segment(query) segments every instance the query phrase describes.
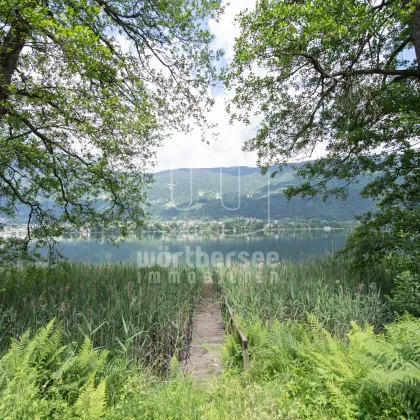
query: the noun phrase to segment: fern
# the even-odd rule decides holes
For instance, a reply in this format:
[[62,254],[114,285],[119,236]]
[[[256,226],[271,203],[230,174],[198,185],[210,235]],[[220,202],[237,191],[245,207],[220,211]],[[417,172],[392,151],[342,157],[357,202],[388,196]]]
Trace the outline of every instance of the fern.
[[334,407],[341,418],[346,419],[352,419],[356,417],[358,406],[345,394],[341,388],[331,381],[326,381],[325,386],[329,393],[329,400],[330,404]]
[[245,327],[245,333],[253,338],[251,350],[254,356],[249,375],[254,379],[267,381],[283,375],[280,380],[292,395],[295,402],[299,407],[304,406],[302,413],[320,413],[321,418],[327,411],[333,418],[352,418],[356,417],[379,418],[415,418],[420,409],[420,351],[420,320],[405,315],[392,324],[386,327],[383,334],[375,334],[372,326],[361,327],[353,322],[346,341],[334,336],[324,328],[314,315],[308,314],[306,325],[297,323],[289,324],[274,323],[269,327],[260,323],[255,323]]
[[224,375],[207,389],[196,388],[181,375],[176,374],[177,366],[175,359],[171,362],[172,378],[164,382],[142,378],[127,359],[115,358],[110,361],[107,351],[94,348],[88,338],[79,345],[62,345],[62,326],[53,321],[38,330],[33,337],[28,331],[18,340],[13,340],[7,352],[0,360],[0,418],[10,419],[31,418],[73,418],[96,419],[105,416],[109,418],[204,418],[207,408],[215,409],[212,398],[217,398],[222,408],[210,418],[226,418],[225,410],[229,410],[230,417],[257,418],[417,418],[420,411],[420,320],[406,315],[386,327],[382,334],[375,334],[372,327],[352,324],[347,339],[343,340],[329,333],[313,315],[308,315],[308,322],[266,323],[242,320],[241,325],[250,342],[251,366],[246,376],[242,372],[242,352],[239,340],[234,334],[228,337],[224,350],[226,365],[235,367],[230,375]]
[[107,401],[106,396],[106,381],[105,379],[100,382],[96,388],[95,388],[93,380],[88,385],[80,394],[75,404],[75,413],[79,416],[84,419],[97,419],[104,415]]
[[[20,340],[13,340],[7,352],[0,360],[0,418],[40,418],[51,417],[54,412],[54,417],[66,417],[78,410],[87,418],[97,418],[102,415],[106,407],[106,384],[105,379],[101,377],[109,354],[105,351],[94,350],[90,341],[86,339],[80,347],[79,351],[75,351],[74,346],[62,345],[62,326],[53,320],[39,330],[31,339],[29,332],[24,333]],[[87,405],[81,404],[87,398]],[[99,383],[95,388],[94,383]]]

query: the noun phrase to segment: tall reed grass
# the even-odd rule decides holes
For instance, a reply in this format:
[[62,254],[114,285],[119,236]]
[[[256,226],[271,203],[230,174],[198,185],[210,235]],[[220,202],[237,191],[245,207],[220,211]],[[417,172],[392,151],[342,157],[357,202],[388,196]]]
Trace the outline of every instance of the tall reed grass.
[[379,267],[366,271],[363,276],[352,271],[349,263],[344,260],[331,257],[332,258],[310,258],[296,264],[285,260],[273,269],[266,265],[254,266],[234,265],[230,267],[219,267],[215,270],[219,291],[227,300],[237,314],[244,318],[260,319],[264,321],[281,320],[305,320],[307,312],[314,314],[326,328],[335,334],[342,336],[348,331],[351,321],[355,321],[362,325],[366,323],[373,325],[378,329],[392,318],[388,305],[383,298],[383,291],[388,289],[389,279],[387,273]]
[[176,353],[182,354],[187,349],[193,310],[199,296],[203,280],[201,271],[184,267],[169,270],[161,267],[139,268],[133,265],[95,265],[66,263],[51,267],[34,266],[23,268],[16,268],[0,271],[0,350],[5,350],[10,342],[10,338],[19,336],[29,328],[33,331],[46,324],[53,318],[62,323],[65,342],[81,341],[88,336],[95,347],[107,348],[121,353],[129,358],[159,369]]

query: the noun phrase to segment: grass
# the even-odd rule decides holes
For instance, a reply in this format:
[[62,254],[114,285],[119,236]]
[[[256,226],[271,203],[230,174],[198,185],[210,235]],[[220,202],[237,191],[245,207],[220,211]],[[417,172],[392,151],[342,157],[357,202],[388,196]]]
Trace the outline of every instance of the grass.
[[248,266],[234,265],[230,267],[219,267],[215,270],[220,294],[226,297],[236,314],[245,319],[259,319],[263,321],[272,321],[305,320],[307,312],[314,314],[325,327],[336,335],[344,336],[349,329],[351,320],[361,324],[368,323],[375,326],[379,330],[383,324],[391,320],[392,316],[389,306],[383,298],[383,291],[387,289],[389,281],[387,273],[380,268],[374,268],[361,275],[352,271],[349,263],[344,260],[331,257],[326,258],[309,258],[302,262],[296,263],[285,261],[275,268],[271,268],[266,265]]
[[[270,328],[258,321],[248,330],[252,339],[255,354],[248,373],[244,374],[231,369],[205,386],[194,385],[188,375],[180,372],[177,361],[173,358],[170,363],[170,378],[164,379],[146,374],[124,358],[110,358],[105,350],[95,350],[87,339],[77,352],[74,345],[61,346],[61,328],[51,323],[39,330],[32,340],[27,334],[17,341],[0,360],[0,417],[7,419],[28,418],[143,419],[301,419],[305,418],[340,419],[368,418],[389,419],[417,419],[420,412],[420,320],[406,316],[385,328],[385,333],[378,335],[373,333],[373,328],[363,328],[353,325],[346,342],[332,336],[312,317],[306,322],[273,323]],[[230,336],[225,347],[225,360],[237,365],[235,340]]]
[[225,372],[205,386],[194,384],[188,375],[178,366],[189,340],[192,313],[202,287],[204,272],[183,266],[176,269],[175,283],[171,271],[160,267],[145,268],[123,265],[89,265],[69,263],[50,268],[36,266],[1,271],[0,324],[2,355],[0,359],[0,418],[215,419],[244,418],[248,419],[355,418],[417,418],[420,411],[420,321],[407,315],[384,327],[391,314],[382,294],[389,278],[380,268],[365,272],[363,276],[353,273],[345,260],[328,259],[311,259],[295,264],[285,262],[275,269],[267,267],[218,267],[215,272],[219,292],[225,296],[233,307],[249,340],[250,369],[243,373],[241,347],[236,335],[228,335],[223,350]]
[[[10,269],[1,271],[0,312],[1,349],[5,350],[10,343],[10,337],[17,337],[30,328],[33,332],[54,318],[62,324],[64,341],[68,343],[73,341],[80,342],[87,336],[95,346],[112,350],[137,361],[157,369],[162,369],[175,352],[182,357],[188,344],[193,310],[198,299],[203,279],[201,271],[190,268],[182,267],[172,270],[159,267],[139,268],[133,265],[94,265],[67,263],[48,268],[38,266]],[[159,282],[156,275],[160,276]]]

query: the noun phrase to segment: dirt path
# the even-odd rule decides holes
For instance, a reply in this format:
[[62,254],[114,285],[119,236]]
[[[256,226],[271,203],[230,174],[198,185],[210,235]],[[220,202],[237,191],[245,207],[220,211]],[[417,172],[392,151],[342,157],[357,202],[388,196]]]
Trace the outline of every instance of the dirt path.
[[194,320],[191,346],[190,349],[190,357],[187,364],[187,369],[196,381],[200,382],[217,375],[222,372],[221,356],[221,346],[225,337],[224,325],[220,308],[220,305],[213,287],[213,282],[209,279],[205,284],[201,294],[201,298],[195,313]]

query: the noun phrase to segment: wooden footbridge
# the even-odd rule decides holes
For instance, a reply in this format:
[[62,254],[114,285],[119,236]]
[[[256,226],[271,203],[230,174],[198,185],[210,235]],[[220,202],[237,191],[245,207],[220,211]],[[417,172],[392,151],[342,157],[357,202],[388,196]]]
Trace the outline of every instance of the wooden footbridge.
[[[195,314],[194,318],[191,344],[186,369],[192,376],[195,381],[199,382],[203,382],[222,373],[221,348],[225,338],[225,329],[236,330],[242,342],[244,370],[246,370],[249,366],[248,342],[246,337],[239,327],[236,321],[232,310],[225,299],[221,303],[218,298],[213,280],[209,278],[205,282]],[[222,311],[225,313],[223,318]]]

